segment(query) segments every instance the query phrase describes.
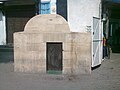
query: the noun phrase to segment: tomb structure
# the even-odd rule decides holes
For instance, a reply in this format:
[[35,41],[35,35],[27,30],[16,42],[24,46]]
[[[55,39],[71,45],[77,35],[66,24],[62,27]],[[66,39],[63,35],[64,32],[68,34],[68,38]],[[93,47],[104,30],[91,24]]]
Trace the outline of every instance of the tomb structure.
[[49,14],[45,15],[39,15],[35,16],[28,21],[25,27],[23,32],[18,32],[14,33],[14,70],[17,72],[21,72],[40,73],[52,73],[71,74],[77,75],[82,74],[90,74],[91,72],[91,59],[92,61],[91,54],[91,35],[90,33],[70,32],[70,30],[69,26],[67,22],[64,18],[59,15],[56,15]]

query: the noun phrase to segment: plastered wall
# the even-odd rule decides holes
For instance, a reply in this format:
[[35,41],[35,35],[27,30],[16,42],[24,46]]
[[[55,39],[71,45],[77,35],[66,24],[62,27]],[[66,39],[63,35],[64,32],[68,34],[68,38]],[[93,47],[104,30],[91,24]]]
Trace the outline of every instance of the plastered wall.
[[[63,67],[62,74],[73,74],[77,75],[82,74],[90,74],[91,72],[91,34],[89,33],[83,33],[71,32],[67,23],[61,16],[57,15],[39,15],[34,17],[29,21],[28,22],[25,27],[25,31],[24,32],[20,32],[14,33],[14,70],[17,72],[21,72],[40,73],[45,73],[47,72],[46,67],[46,56],[47,52],[46,47],[47,42],[62,42],[63,51],[62,52],[63,57],[62,61]],[[45,23],[42,22],[42,20],[45,22]],[[43,29],[44,24],[45,26]],[[49,20],[48,21],[48,22],[45,21]]]
[[71,31],[78,32],[86,32],[86,26],[91,26],[92,28],[93,21],[93,17],[98,17],[99,19],[100,15],[100,1],[102,0],[69,0],[67,1],[68,3],[68,21],[70,28]]

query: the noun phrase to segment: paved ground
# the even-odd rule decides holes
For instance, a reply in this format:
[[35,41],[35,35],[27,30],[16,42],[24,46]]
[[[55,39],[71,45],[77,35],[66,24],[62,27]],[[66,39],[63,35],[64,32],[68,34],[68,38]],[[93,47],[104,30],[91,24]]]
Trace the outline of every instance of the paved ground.
[[110,60],[105,60],[100,67],[94,70],[93,70],[91,75],[80,75],[79,77],[71,76],[53,75],[47,75],[33,74],[19,73],[13,72],[13,65],[12,61],[11,63],[6,62],[4,63],[0,63],[0,90],[120,90],[120,54],[112,54]]

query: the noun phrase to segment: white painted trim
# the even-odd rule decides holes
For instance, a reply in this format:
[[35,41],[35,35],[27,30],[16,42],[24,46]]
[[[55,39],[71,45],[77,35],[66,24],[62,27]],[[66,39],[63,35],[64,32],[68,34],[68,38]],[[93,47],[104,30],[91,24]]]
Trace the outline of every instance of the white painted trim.
[[1,28],[0,26],[1,29],[0,34],[1,38],[0,41],[0,45],[6,45],[6,20],[5,15],[3,15],[2,11],[0,11],[1,15],[1,22],[0,20],[1,24]]
[[3,20],[4,32],[4,43],[6,46],[6,18],[4,14],[3,16]]

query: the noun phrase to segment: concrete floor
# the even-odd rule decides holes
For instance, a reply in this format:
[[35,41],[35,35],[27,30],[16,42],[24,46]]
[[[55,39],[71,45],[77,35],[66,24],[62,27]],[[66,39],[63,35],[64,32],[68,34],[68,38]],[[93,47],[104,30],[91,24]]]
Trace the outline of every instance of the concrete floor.
[[120,90],[120,54],[111,54],[111,59],[109,60],[105,60],[100,67],[94,70],[93,70],[91,75],[81,75],[77,77],[75,76],[71,76],[53,75],[46,75],[34,74],[20,73],[14,72],[13,68],[13,64],[12,62],[8,63],[4,62],[6,63],[1,62],[0,65],[0,90]]

